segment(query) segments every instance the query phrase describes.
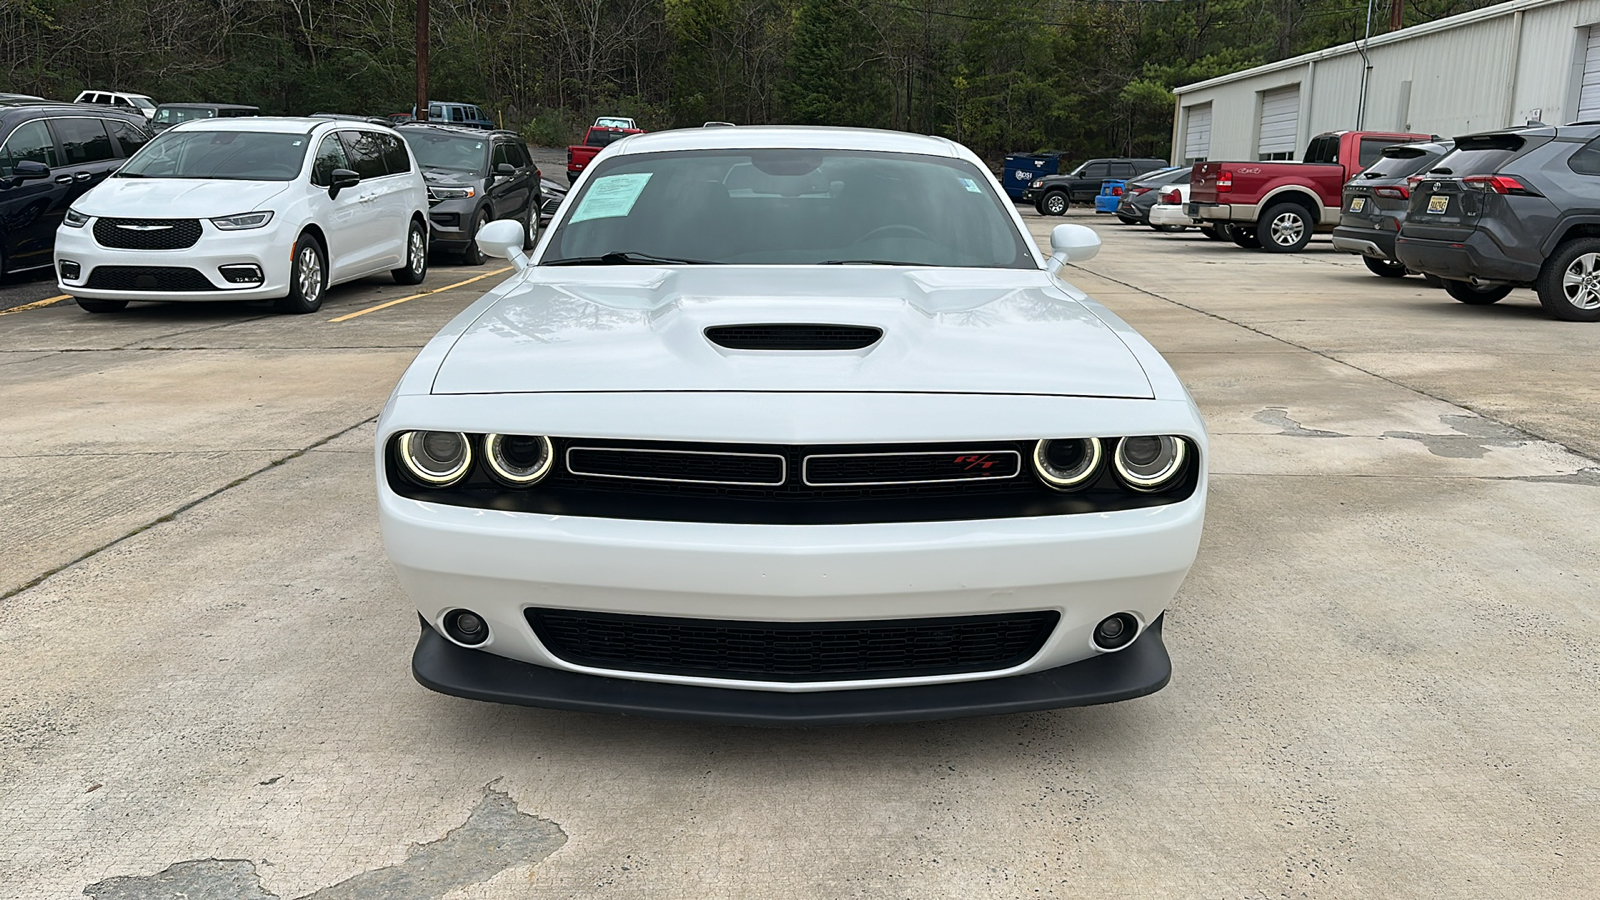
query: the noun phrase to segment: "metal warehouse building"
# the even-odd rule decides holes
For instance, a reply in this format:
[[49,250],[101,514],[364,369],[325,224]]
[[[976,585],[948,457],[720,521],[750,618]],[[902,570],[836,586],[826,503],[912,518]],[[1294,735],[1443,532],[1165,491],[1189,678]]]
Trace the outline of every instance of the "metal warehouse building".
[[1213,159],[1297,159],[1312,136],[1323,132],[1352,129],[1416,132],[1451,136],[1521,124],[1533,118],[1551,124],[1600,119],[1600,0],[1516,0],[1343,45],[1177,88],[1172,158],[1180,163]]

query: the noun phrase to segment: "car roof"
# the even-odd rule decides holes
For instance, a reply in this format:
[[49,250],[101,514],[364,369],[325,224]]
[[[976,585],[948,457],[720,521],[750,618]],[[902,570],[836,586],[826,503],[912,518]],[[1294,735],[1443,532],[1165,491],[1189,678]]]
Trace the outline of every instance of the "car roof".
[[631,135],[611,145],[607,150],[617,153],[643,153],[690,150],[768,149],[864,150],[968,158],[971,154],[947,139],[885,130],[827,127],[777,126],[742,126],[735,128],[706,128],[700,127]]
[[136,97],[149,100],[152,99],[149,95],[133,92],[108,89],[90,88],[82,91],[79,95],[90,93],[96,93],[109,94],[126,97]]
[[271,117],[257,116],[253,117],[223,118],[194,120],[174,126],[170,131],[222,131],[280,133],[308,133],[320,126],[335,128],[346,128],[358,124],[366,124],[376,128],[388,128],[363,120],[335,119],[320,117]]
[[174,102],[160,104],[157,108],[196,108],[219,109],[258,109],[258,107],[240,104],[201,102]]
[[395,128],[403,132],[425,129],[453,134],[466,137],[481,137],[488,135],[517,137],[516,133],[505,129],[486,130],[479,128],[471,128],[444,123],[410,121],[398,124]]
[[61,115],[67,114],[95,116],[113,116],[137,122],[146,122],[144,115],[136,109],[114,107],[101,104],[81,103],[73,103],[58,101],[33,101],[6,101],[0,104],[0,114],[18,114],[25,112],[42,115],[46,114]]

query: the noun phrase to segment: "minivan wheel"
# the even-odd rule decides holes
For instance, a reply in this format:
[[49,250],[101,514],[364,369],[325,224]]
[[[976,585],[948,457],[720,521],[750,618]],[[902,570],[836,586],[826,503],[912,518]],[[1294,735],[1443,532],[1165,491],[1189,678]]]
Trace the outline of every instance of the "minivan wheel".
[[1057,190],[1048,192],[1038,201],[1036,206],[1039,213],[1046,216],[1064,216],[1070,205],[1066,191]]
[[1281,203],[1270,208],[1259,218],[1256,230],[1256,237],[1262,248],[1271,252],[1285,253],[1301,251],[1309,242],[1315,225],[1304,208],[1295,203]]
[[1409,273],[1403,263],[1363,256],[1362,259],[1367,268],[1373,273],[1381,277],[1390,278],[1403,278]]
[[282,313],[303,314],[315,312],[321,307],[327,286],[327,264],[325,251],[319,241],[311,234],[302,234],[296,243],[292,257],[289,291],[288,295],[274,302],[275,309]]
[[78,306],[85,311],[92,313],[108,313],[121,311],[127,307],[129,301],[117,300],[98,300],[79,298],[74,298]]
[[1479,287],[1465,281],[1445,280],[1444,288],[1451,297],[1461,302],[1471,305],[1486,305],[1495,303],[1507,296],[1513,288],[1507,285]]
[[398,285],[414,285],[422,283],[426,276],[428,267],[427,252],[427,227],[419,221],[413,219],[407,233],[405,264],[401,269],[391,270],[391,276]]
[[1225,226],[1225,232],[1228,238],[1241,248],[1250,249],[1259,249],[1261,246],[1254,229],[1244,227],[1231,223]]
[[1542,306],[1553,317],[1567,321],[1588,322],[1600,321],[1600,238],[1579,238],[1562,244],[1546,262],[1536,283],[1536,289]]

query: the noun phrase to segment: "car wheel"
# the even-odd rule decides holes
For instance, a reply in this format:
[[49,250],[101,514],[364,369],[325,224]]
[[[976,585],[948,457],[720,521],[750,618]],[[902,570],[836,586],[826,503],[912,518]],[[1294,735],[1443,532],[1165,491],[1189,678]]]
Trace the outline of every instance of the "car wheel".
[[1461,302],[1471,305],[1488,305],[1499,301],[1509,294],[1512,288],[1506,285],[1479,287],[1468,282],[1455,280],[1445,280],[1444,288],[1451,297]]
[[[426,226],[414,219],[408,232],[406,263],[404,267],[391,271],[391,276],[397,284],[408,285],[420,284],[426,278],[428,262]],[[471,246],[476,247],[475,241]]]
[[1139,219],[1119,214],[1116,216],[1123,225],[1132,225],[1139,224]]
[[119,300],[98,300],[79,298],[74,298],[80,308],[91,313],[108,313],[121,311],[127,307],[129,301]]
[[475,219],[473,229],[467,240],[467,245],[461,252],[461,261],[464,265],[473,266],[483,265],[488,258],[476,244],[476,236],[491,220],[487,210],[480,210]]
[[1536,284],[1536,288],[1541,304],[1550,315],[1566,321],[1593,322],[1600,321],[1600,238],[1581,238],[1562,244],[1546,262]]
[[1066,192],[1057,190],[1048,192],[1040,198],[1036,205],[1037,210],[1041,215],[1050,216],[1064,216],[1071,205]]
[[1423,273],[1422,276],[1426,285],[1432,288],[1441,289],[1445,286],[1444,280],[1438,276],[1430,273]]
[[1198,230],[1207,238],[1214,241],[1220,241],[1229,239],[1229,237],[1220,226],[1201,226]]
[[1409,273],[1403,263],[1363,256],[1362,259],[1367,268],[1373,273],[1381,277],[1390,278],[1403,278]]
[[1168,233],[1180,233],[1187,230],[1189,226],[1174,224],[1162,224],[1150,226],[1159,232]]
[[1231,223],[1225,226],[1227,237],[1240,247],[1248,249],[1259,249],[1261,246],[1254,229],[1248,228]]
[[280,313],[305,314],[314,312],[321,307],[327,286],[327,263],[325,250],[317,239],[309,234],[303,234],[296,242],[291,265],[289,294],[275,301],[275,307]]
[[1303,207],[1292,203],[1282,203],[1268,209],[1259,219],[1256,229],[1256,237],[1261,247],[1271,252],[1287,253],[1300,251],[1309,243],[1314,229],[1310,216]]

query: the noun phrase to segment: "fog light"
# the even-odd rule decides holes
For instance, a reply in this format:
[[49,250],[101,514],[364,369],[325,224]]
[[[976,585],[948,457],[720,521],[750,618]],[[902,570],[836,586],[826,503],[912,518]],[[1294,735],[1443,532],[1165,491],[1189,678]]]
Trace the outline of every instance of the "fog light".
[[74,261],[62,260],[59,264],[60,276],[63,281],[77,281],[81,276],[81,267],[79,263]]
[[454,610],[446,615],[443,621],[444,628],[448,636],[459,643],[470,646],[475,646],[483,643],[488,639],[489,631],[486,622],[478,615],[468,610]]
[[224,280],[231,284],[261,284],[264,280],[263,273],[259,266],[251,264],[238,264],[234,265],[220,266],[219,271]]
[[407,472],[415,481],[430,487],[446,487],[455,483],[466,475],[471,466],[472,458],[471,446],[465,434],[450,432],[425,431],[403,433],[398,442],[399,457]]
[[1102,650],[1109,651],[1119,650],[1131,643],[1138,633],[1138,620],[1129,613],[1118,613],[1104,619],[1096,626],[1093,637],[1094,645]]

